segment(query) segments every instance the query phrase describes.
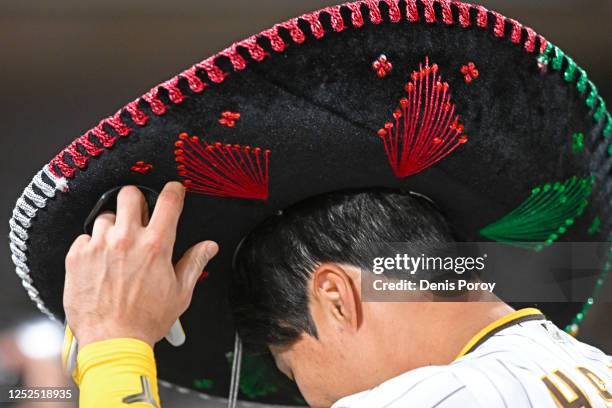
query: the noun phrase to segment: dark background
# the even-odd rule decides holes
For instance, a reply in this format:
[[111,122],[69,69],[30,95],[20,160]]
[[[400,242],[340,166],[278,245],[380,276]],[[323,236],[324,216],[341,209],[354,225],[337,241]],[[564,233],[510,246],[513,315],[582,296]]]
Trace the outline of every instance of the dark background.
[[[8,246],[8,222],[15,200],[36,172],[64,146],[105,117],[160,82],[234,42],[289,18],[340,1],[304,0],[213,1],[201,0],[86,0],[28,1],[0,2],[1,95],[0,100],[0,183],[4,189],[0,197],[0,219],[6,221],[0,249],[0,329],[37,312],[28,299],[15,274]],[[530,26],[560,47],[585,68],[605,99],[611,104],[612,82],[610,76],[612,61],[611,36],[612,0],[482,0],[482,4]],[[592,308],[581,333],[584,338],[612,353],[611,304],[601,304]],[[610,278],[604,290],[612,290]]]

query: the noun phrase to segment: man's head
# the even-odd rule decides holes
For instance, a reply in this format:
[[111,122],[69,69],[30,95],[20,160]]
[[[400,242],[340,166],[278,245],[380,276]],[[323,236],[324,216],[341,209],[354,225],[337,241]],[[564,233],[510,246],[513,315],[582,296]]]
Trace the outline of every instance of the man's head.
[[236,258],[232,286],[232,302],[238,331],[246,345],[269,347],[279,368],[297,383],[310,405],[324,406],[372,382],[376,383],[378,366],[386,363],[385,359],[392,358],[383,338],[391,330],[381,317],[382,307],[388,312],[393,305],[362,304],[360,296],[360,273],[372,268],[372,256],[364,249],[383,242],[418,242],[420,249],[454,240],[444,219],[426,199],[412,194],[403,194],[387,190],[364,191],[331,193],[302,202],[267,220],[246,238]]

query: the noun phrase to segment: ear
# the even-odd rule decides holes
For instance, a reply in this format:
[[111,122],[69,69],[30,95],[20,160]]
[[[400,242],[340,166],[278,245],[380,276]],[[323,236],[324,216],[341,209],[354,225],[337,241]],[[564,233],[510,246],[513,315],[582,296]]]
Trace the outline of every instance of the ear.
[[313,274],[313,300],[323,313],[325,317],[340,325],[345,328],[356,330],[359,324],[361,311],[360,294],[357,289],[356,278],[359,272],[341,265],[334,263],[324,263],[317,268]]

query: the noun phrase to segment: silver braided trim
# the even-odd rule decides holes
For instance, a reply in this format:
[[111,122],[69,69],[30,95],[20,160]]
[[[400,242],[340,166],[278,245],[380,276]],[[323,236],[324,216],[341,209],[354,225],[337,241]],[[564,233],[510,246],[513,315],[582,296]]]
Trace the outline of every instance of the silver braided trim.
[[9,235],[9,239],[11,243],[15,245],[24,252],[27,248],[25,242],[25,241],[20,238],[12,231],[11,231]]
[[[56,178],[46,165],[42,170],[37,173],[18,199],[9,222],[10,231],[9,236],[11,256],[16,268],[16,273],[28,295],[40,311],[55,321],[56,319],[46,307],[34,285],[27,262],[27,252],[28,230],[31,226],[38,210],[45,207],[48,199],[54,197],[57,190],[67,193],[67,181],[63,178]],[[42,175],[46,176],[47,182]]]

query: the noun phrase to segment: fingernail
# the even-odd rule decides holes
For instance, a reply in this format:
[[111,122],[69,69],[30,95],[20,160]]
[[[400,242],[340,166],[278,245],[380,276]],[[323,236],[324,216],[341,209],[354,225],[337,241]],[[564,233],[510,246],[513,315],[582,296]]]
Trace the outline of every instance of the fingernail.
[[219,249],[218,244],[214,242],[210,242],[208,243],[207,243],[204,249],[205,252],[209,260],[210,259],[212,258],[218,253]]

